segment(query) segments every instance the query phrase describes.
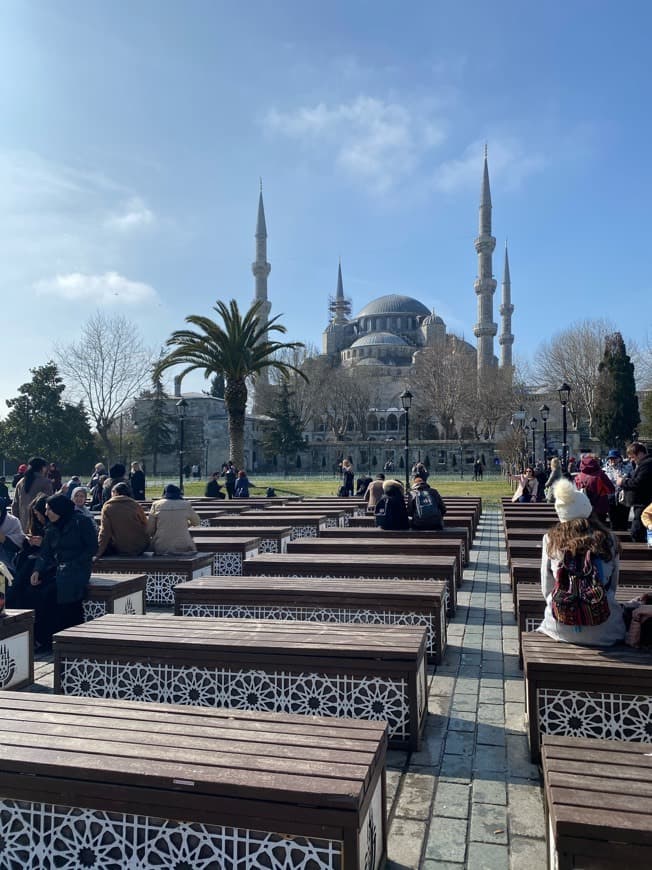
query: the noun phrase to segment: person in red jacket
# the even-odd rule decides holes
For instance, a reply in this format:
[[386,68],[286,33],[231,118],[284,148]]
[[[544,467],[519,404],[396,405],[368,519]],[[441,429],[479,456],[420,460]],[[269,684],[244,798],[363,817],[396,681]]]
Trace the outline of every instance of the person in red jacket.
[[614,494],[615,490],[614,484],[603,470],[597,457],[590,453],[583,456],[580,463],[580,471],[574,476],[574,482],[577,489],[584,490],[591,503],[594,512],[603,523],[607,522],[609,511],[609,496]]

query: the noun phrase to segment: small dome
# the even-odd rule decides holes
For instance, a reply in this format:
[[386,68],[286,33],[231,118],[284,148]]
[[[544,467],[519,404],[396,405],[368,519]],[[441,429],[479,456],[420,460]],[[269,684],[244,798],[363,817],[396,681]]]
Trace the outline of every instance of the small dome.
[[408,346],[407,342],[399,336],[385,332],[373,332],[362,336],[352,343],[351,348],[357,348],[365,346],[377,346],[381,345],[404,346]]
[[431,313],[426,317],[424,319],[422,323],[424,326],[433,325],[444,325],[443,319],[435,313],[435,309],[433,308]]
[[428,315],[430,313],[425,305],[412,297],[396,294],[390,294],[378,298],[369,303],[358,313],[357,318],[368,316],[383,316],[395,314],[406,314],[418,316]]

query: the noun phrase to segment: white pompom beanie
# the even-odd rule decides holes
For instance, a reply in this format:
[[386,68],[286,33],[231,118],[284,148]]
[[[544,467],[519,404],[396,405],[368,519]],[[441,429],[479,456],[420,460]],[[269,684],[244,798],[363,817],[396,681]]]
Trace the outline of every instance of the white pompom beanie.
[[560,522],[565,522],[575,519],[584,519],[589,517],[593,509],[590,501],[584,491],[576,489],[572,482],[562,477],[554,486],[554,493],[555,499],[554,506]]

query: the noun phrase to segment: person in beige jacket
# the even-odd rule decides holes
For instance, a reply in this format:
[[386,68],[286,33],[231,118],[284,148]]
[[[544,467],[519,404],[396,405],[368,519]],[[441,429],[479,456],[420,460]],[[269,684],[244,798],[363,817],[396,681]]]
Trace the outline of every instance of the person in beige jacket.
[[147,518],[141,506],[129,494],[129,489],[126,483],[118,483],[111,489],[111,497],[102,507],[97,557],[114,555],[139,556],[149,547],[149,535],[147,531]]
[[198,550],[188,530],[190,526],[200,526],[200,519],[189,502],[183,499],[180,489],[172,484],[168,484],[164,490],[162,499],[153,502],[148,518],[148,531],[151,537],[151,548],[157,555],[193,553]]

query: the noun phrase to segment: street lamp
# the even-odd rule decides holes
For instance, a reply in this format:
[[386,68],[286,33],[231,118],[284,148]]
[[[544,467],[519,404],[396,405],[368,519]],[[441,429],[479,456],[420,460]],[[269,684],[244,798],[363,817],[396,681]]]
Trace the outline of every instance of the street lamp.
[[568,455],[567,432],[567,406],[569,399],[571,388],[565,381],[558,390],[559,399],[562,406],[562,471],[565,476],[568,471]]
[[409,475],[410,471],[409,462],[409,411],[413,397],[408,388],[406,389],[400,394],[400,399],[402,407],[405,412],[405,485],[405,492],[408,493],[409,489]]
[[459,440],[460,456],[460,479],[464,479],[464,443],[462,439]]
[[532,433],[532,465],[535,466],[536,464],[536,450],[535,433],[538,421],[534,416],[530,421],[530,426]]
[[183,481],[183,467],[184,445],[184,426],[185,416],[188,405],[185,399],[181,398],[176,404],[176,408],[179,422],[179,487],[183,495],[184,488]]
[[529,438],[530,426],[526,423],[523,427],[522,433],[523,435],[523,471],[525,468],[529,463]]
[[539,410],[541,418],[543,422],[543,459],[544,469],[547,469],[547,423],[550,410],[548,406],[544,404]]

